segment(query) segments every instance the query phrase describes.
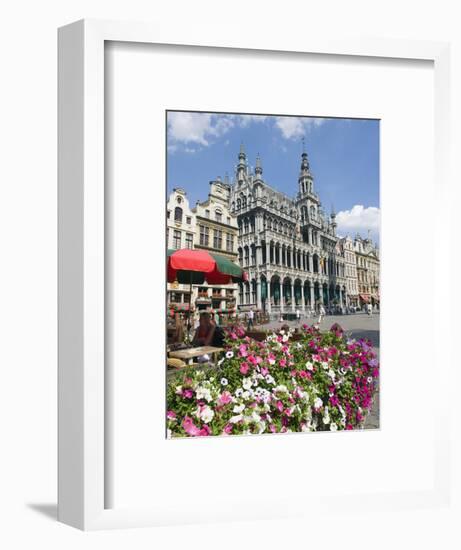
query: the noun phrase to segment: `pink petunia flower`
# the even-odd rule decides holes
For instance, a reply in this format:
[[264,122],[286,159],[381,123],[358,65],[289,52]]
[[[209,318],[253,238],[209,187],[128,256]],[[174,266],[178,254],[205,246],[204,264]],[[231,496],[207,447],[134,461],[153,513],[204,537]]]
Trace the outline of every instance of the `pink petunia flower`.
[[169,420],[173,420],[176,419],[176,415],[177,416],[175,412],[171,410],[170,409],[167,413],[167,417]]
[[232,396],[230,392],[228,391],[224,391],[220,396],[218,399],[218,404],[221,405],[225,405],[232,402]]
[[193,421],[190,417],[186,416],[182,422],[182,426],[186,433],[191,436],[199,436],[201,430],[195,425]]
[[248,363],[244,362],[243,362],[240,367],[240,372],[245,375],[247,374],[249,370],[249,366]]

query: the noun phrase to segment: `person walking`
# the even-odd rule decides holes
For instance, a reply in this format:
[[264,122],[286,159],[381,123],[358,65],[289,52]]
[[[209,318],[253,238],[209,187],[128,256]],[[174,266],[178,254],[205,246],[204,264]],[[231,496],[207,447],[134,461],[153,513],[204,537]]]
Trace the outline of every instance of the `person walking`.
[[325,309],[323,305],[324,304],[320,304],[319,309],[319,315],[318,324],[320,325],[326,312],[325,313]]
[[298,325],[300,321],[300,312],[298,308],[296,310],[296,318]]
[[252,308],[251,307],[248,313],[248,330],[252,329],[254,326],[254,312]]

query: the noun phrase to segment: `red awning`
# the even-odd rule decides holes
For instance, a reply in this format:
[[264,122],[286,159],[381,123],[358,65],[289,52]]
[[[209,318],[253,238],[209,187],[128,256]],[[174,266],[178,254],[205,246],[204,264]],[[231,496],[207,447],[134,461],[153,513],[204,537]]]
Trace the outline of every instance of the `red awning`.
[[361,294],[359,296],[362,301],[366,302],[370,301],[370,297],[369,295]]

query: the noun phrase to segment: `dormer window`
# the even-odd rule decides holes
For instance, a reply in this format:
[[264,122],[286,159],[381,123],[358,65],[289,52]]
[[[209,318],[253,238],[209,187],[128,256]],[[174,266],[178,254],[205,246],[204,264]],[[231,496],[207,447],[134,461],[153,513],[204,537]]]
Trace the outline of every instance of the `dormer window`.
[[215,220],[218,222],[222,222],[222,214],[221,210],[215,210]]
[[183,212],[182,208],[178,207],[175,208],[174,218],[175,222],[182,223]]

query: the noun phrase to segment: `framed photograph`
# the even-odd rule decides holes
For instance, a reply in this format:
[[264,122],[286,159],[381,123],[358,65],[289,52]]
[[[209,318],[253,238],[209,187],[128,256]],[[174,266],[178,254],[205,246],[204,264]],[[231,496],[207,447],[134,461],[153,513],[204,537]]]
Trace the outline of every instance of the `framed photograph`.
[[[59,520],[82,529],[144,526],[316,516],[324,510],[340,515],[345,507],[377,511],[447,507],[450,497],[448,400],[427,406],[442,389],[452,361],[439,320],[451,296],[442,265],[452,246],[443,204],[450,200],[449,158],[449,58],[446,44],[387,40],[333,41],[300,38],[240,39],[213,32],[204,40],[141,24],[81,20],[59,30]],[[424,257],[425,277],[409,277],[408,272]]]

